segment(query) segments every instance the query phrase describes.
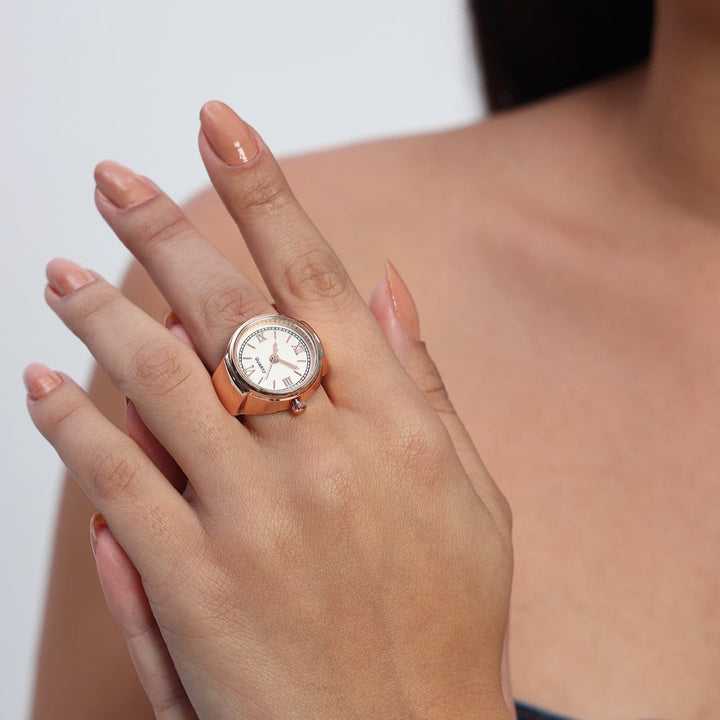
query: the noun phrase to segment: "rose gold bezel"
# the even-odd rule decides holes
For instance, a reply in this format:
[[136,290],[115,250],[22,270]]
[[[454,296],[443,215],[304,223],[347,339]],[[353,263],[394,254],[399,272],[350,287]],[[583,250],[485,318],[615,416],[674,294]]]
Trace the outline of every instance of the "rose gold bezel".
[[[264,414],[287,410],[300,414],[304,409],[304,402],[317,390],[328,367],[322,343],[311,327],[302,321],[278,314],[270,314],[253,317],[238,327],[229,340],[226,353],[212,377],[216,391],[226,409],[234,415],[247,414]],[[299,335],[307,345],[311,353],[310,360],[313,366],[304,383],[288,392],[271,392],[254,384],[243,374],[241,365],[238,369],[237,353],[244,339],[258,327],[267,326],[271,328],[274,323],[290,329]]]

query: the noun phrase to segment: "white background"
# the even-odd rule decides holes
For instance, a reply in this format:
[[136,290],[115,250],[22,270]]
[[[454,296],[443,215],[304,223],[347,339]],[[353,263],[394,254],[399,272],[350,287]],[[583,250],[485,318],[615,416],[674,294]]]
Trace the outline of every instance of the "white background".
[[26,413],[21,373],[27,362],[42,361],[86,382],[92,369],[88,354],[43,304],[44,264],[55,255],[73,258],[118,283],[128,262],[127,252],[100,220],[92,201],[94,163],[105,158],[116,159],[153,178],[177,199],[186,198],[206,182],[196,148],[197,112],[205,99],[223,98],[255,125],[278,155],[291,154],[362,139],[446,127],[472,121],[482,113],[464,0],[366,0],[354,3],[325,0],[159,2],[132,0],[110,4],[101,0],[0,0],[0,240],[2,244],[1,372],[2,396],[0,541],[1,619],[0,694],[3,718],[26,718],[61,474],[55,453],[35,431]]

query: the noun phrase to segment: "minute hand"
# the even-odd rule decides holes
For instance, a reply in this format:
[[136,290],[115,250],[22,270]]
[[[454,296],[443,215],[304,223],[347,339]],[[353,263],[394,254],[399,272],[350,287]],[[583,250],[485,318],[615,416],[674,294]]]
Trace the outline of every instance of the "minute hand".
[[294,364],[280,358],[279,357],[276,361],[292,369],[297,370],[298,370],[298,366]]

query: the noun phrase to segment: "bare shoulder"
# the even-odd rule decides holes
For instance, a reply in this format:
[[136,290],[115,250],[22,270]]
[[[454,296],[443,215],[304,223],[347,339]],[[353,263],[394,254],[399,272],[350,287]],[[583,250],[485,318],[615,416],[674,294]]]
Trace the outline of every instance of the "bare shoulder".
[[[377,140],[281,159],[281,165],[298,200],[342,260],[361,293],[366,297],[383,272],[383,260],[390,257],[412,287],[424,287],[428,281],[428,268],[447,267],[447,259],[456,257],[472,247],[472,255],[481,260],[486,252],[494,253],[493,238],[526,237],[525,228],[546,225],[556,198],[569,199],[573,189],[565,164],[578,154],[576,147],[589,144],[586,137],[595,132],[583,118],[585,104],[581,93],[567,98],[449,130]],[[227,257],[262,286],[261,280],[238,231],[213,189],[207,188],[184,205],[191,220]],[[152,311],[161,312],[162,301],[149,290],[141,268],[133,266],[126,283],[126,291]]]
[[[384,258],[389,254],[393,257],[404,255],[407,245],[427,231],[428,216],[438,215],[443,203],[438,203],[437,187],[448,187],[455,169],[447,154],[448,148],[454,145],[458,130],[367,142],[281,159],[281,166],[297,199],[342,260],[361,292],[366,296],[382,273]],[[186,204],[186,210],[195,225],[230,258],[256,280],[260,280],[237,229],[211,187]],[[448,176],[443,184],[442,175]]]
[[[474,125],[453,130],[371,141],[280,159],[280,163],[294,193],[309,216],[338,254],[361,293],[366,297],[383,272],[383,261],[388,256],[412,277],[420,246],[446,235],[449,214],[459,205],[457,190],[462,184],[463,148]],[[184,209],[195,226],[233,262],[262,287],[262,281],[237,228],[212,188],[208,187],[184,204]],[[160,317],[168,309],[138,263],[134,262],[124,282],[124,292],[154,316]]]

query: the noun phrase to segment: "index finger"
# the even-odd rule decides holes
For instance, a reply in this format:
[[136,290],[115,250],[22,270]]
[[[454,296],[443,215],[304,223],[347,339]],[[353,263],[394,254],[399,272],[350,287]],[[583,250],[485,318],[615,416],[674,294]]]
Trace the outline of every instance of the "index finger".
[[[276,161],[260,137],[225,104],[213,100],[201,109],[200,150],[211,180],[237,225],[279,309],[311,324],[327,347],[332,371],[324,383],[335,402],[343,395],[341,388],[358,388],[360,383],[367,386],[368,364],[374,361],[384,364],[392,355],[381,331],[336,255],[298,203]],[[358,361],[359,351],[365,360]]]

